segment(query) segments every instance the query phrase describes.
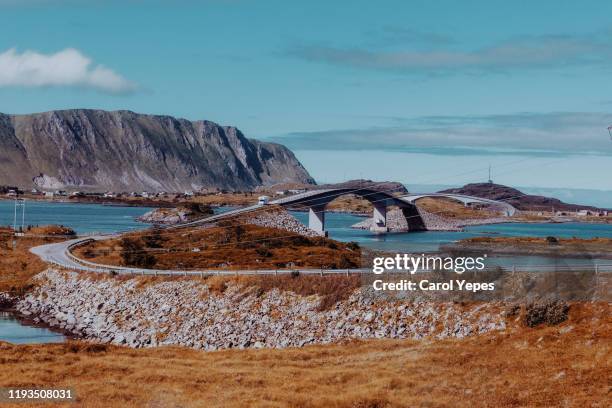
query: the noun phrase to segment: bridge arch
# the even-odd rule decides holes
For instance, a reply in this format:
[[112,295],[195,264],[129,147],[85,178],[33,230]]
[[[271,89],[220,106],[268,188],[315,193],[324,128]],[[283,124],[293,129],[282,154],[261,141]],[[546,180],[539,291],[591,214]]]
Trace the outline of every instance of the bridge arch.
[[326,235],[325,226],[325,209],[328,204],[340,196],[350,194],[360,197],[370,202],[374,208],[373,211],[373,221],[371,230],[377,232],[387,232],[387,207],[392,206],[398,206],[402,211],[408,223],[409,230],[413,231],[426,229],[423,221],[415,204],[386,192],[365,188],[360,189],[348,188],[339,188],[337,189],[329,189],[313,190],[300,194],[272,201],[269,203],[285,207],[292,206],[300,206],[307,207],[309,212],[309,228],[323,235]]

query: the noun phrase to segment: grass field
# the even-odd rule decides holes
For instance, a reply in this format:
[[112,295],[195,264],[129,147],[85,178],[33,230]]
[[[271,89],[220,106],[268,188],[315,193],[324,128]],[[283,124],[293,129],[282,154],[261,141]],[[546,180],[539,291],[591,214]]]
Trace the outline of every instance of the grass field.
[[15,240],[15,247],[13,247],[13,241],[12,230],[8,228],[0,228],[0,292],[9,293],[15,295],[22,294],[29,284],[29,279],[40,272],[46,269],[47,265],[38,257],[29,252],[30,247],[61,241],[66,238],[60,235],[74,233],[70,230],[62,227],[54,226],[46,226],[33,228],[27,232],[26,237],[20,237]]
[[[77,256],[99,263],[121,265],[151,267],[158,269],[212,269],[216,268],[239,269],[280,269],[293,267],[326,268],[355,268],[360,266],[361,250],[353,245],[321,237],[309,238],[283,230],[228,222],[217,227],[184,229],[179,233],[170,234],[149,230],[126,234],[122,238],[95,242],[74,250]],[[131,252],[142,257],[127,258],[123,255]],[[131,248],[127,248],[125,238],[130,239]],[[190,251],[189,248],[198,248],[197,252]]]

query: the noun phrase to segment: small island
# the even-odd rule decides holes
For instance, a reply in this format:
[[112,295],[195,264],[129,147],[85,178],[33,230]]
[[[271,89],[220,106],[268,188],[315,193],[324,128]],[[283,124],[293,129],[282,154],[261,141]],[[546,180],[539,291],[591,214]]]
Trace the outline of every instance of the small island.
[[612,259],[612,238],[592,238],[588,239],[572,238],[558,238],[550,236],[548,237],[475,237],[461,240],[441,247],[443,251],[453,252],[482,253],[501,255],[521,255],[578,258],[595,258]]

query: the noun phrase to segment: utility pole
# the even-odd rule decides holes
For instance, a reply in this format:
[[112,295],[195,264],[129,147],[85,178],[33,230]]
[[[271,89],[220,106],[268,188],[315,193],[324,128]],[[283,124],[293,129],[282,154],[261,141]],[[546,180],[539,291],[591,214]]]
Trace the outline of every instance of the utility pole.
[[488,182],[489,184],[493,184],[492,177],[492,168],[490,164],[489,163],[488,174]]
[[15,233],[17,229],[16,224],[17,226],[17,198],[15,198],[14,205],[14,216],[13,229],[14,233]]
[[[13,234],[23,233],[25,230],[25,200],[22,198],[15,198],[15,209],[13,217]],[[21,226],[17,230],[17,213],[19,212],[19,208],[21,208]]]

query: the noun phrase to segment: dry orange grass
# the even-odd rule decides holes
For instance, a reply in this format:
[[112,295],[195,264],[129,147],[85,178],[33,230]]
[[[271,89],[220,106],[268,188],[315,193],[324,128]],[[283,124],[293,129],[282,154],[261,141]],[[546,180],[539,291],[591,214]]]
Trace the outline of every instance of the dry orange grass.
[[[540,244],[551,245],[547,238],[541,237],[484,237],[474,237],[463,240],[460,242],[487,243],[521,244],[529,245]],[[612,246],[612,238],[595,237],[597,238],[557,238],[558,244],[563,245],[580,244],[578,245],[589,244],[607,246]]]
[[608,254],[612,254],[612,239],[608,238],[592,238],[588,239],[572,238],[553,238],[550,242],[548,238],[534,237],[475,237],[458,241],[458,245],[466,247],[472,247],[479,250],[485,248],[493,250],[520,251],[538,251],[542,252],[547,251],[552,251],[560,253],[574,253],[579,254],[598,253],[599,255]]
[[612,324],[609,304],[572,305],[569,321],[559,326],[530,329],[515,324],[506,332],[489,334],[461,340],[390,341],[362,341],[336,345],[306,347],[302,349],[226,351],[209,353],[179,348],[166,348],[139,350],[75,342],[66,344],[28,346],[0,345],[0,387],[75,387],[79,402],[76,406],[97,407],[347,407],[556,407],[610,406]]
[[[155,269],[213,269],[217,268],[238,269],[280,269],[293,267],[324,268],[354,268],[360,265],[361,251],[349,244],[335,241],[325,238],[308,238],[282,230],[251,225],[238,225],[229,222],[218,227],[185,229],[169,234],[162,231],[153,248],[147,238],[156,236],[151,230],[123,235],[139,241],[143,247],[143,251],[152,255],[156,258]],[[124,264],[121,255],[123,248],[121,239],[94,242],[74,250],[77,256],[99,263],[120,265]],[[198,248],[199,252],[192,252],[188,248]]]
[[327,205],[326,210],[333,211],[345,212],[364,213],[369,214],[373,211],[373,207],[371,203],[367,200],[363,198],[357,196],[351,195],[344,195],[335,199]]
[[361,287],[363,283],[360,275],[341,276],[343,275],[322,277],[310,275],[300,275],[296,276],[286,275],[281,275],[277,276],[253,276],[219,277],[215,276],[206,278],[206,283],[211,290],[216,291],[223,291],[227,287],[229,283],[237,283],[247,290],[254,290],[261,293],[265,293],[274,289],[291,292],[303,296],[317,295],[322,298],[319,307],[320,310],[325,310],[330,308],[340,301],[345,300],[356,290]]
[[27,236],[15,238],[16,245],[13,249],[13,243],[12,230],[5,228],[0,228],[0,292],[6,292],[15,295],[22,294],[28,287],[30,278],[47,268],[46,265],[41,259],[29,252],[30,247],[60,241],[66,238],[62,237],[53,238],[53,235],[61,235],[71,231],[60,227],[50,226],[33,228],[27,234],[35,234],[48,235],[44,238]]
[[442,198],[424,198],[417,201],[417,205],[427,211],[443,217],[465,219],[475,219],[488,218],[499,215],[501,213],[485,209],[479,210],[474,208],[466,207],[463,204],[453,200]]

